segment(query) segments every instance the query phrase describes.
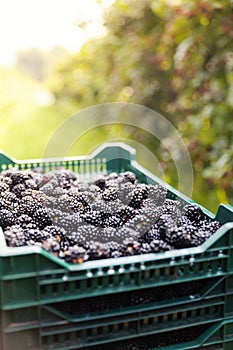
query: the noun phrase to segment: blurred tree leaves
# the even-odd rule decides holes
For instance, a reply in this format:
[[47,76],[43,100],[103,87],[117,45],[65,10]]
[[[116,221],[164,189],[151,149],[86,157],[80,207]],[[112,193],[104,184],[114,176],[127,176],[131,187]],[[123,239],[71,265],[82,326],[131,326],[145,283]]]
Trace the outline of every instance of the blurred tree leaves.
[[[119,101],[137,103],[151,108],[165,115],[176,127],[183,137],[191,156],[195,173],[194,199],[215,211],[218,202],[233,201],[233,142],[233,13],[229,0],[186,0],[182,1],[148,0],[117,0],[106,12],[105,23],[108,32],[105,37],[87,42],[78,54],[71,57],[57,67],[56,72],[49,84],[59,103],[69,103],[80,108],[100,103]],[[176,176],[173,163],[166,149],[149,135],[143,135],[143,141],[159,158],[171,184],[176,186]],[[132,137],[138,138],[138,134],[133,133]]]

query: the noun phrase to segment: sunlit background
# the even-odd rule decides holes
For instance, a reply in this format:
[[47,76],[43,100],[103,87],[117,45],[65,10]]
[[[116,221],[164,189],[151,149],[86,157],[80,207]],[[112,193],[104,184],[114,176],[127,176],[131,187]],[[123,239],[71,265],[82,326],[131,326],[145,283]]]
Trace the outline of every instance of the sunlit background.
[[[182,136],[192,159],[195,177],[193,198],[205,206],[214,211],[220,202],[232,202],[233,194],[233,112],[233,21],[231,1],[224,0],[84,0],[9,0],[0,2],[0,41],[1,45],[0,58],[0,149],[11,156],[20,159],[41,157],[48,141],[60,124],[76,112],[86,107],[108,102],[124,102],[135,103],[149,107],[163,114],[176,128]],[[98,143],[120,136],[133,142],[138,141],[156,155],[168,183],[177,186],[177,178],[175,165],[168,151],[159,142],[142,130],[112,126],[93,130],[71,147],[69,155],[87,154]],[[139,153],[139,159],[146,167],[151,168]]]

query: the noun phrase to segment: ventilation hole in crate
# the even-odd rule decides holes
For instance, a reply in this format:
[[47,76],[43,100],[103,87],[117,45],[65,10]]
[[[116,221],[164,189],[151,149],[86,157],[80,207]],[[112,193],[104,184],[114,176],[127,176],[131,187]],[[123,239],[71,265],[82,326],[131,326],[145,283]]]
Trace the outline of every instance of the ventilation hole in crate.
[[102,287],[103,283],[103,277],[98,277],[97,280],[99,288],[100,287]]
[[109,275],[108,278],[109,285],[112,285],[114,280],[113,277],[113,275]]
[[179,312],[177,314],[177,320],[181,320],[182,318],[182,314],[183,313]]
[[87,288],[91,288],[92,286],[92,280],[93,279],[89,278],[87,280]]
[[52,287],[52,291],[53,293],[57,293],[58,291],[58,285],[57,284],[53,284]]
[[58,343],[59,341],[59,335],[58,334],[54,334],[53,337],[53,341],[54,343]]
[[161,315],[159,316],[158,317],[158,322],[159,324],[163,323],[163,316]]
[[65,283],[64,285],[63,283],[63,288],[64,292],[69,292],[70,288],[70,283]]
[[1,167],[2,171],[5,171],[7,169],[7,165],[6,164],[2,164]]
[[198,270],[199,272],[203,272],[204,268],[204,266],[202,262],[198,263]]
[[208,268],[209,272],[212,272],[213,268],[212,264],[211,263],[210,261],[208,264]]
[[196,316],[200,316],[201,312],[201,310],[200,309],[196,309]]
[[180,267],[177,272],[179,276],[185,275],[184,274],[185,271],[183,267]]
[[173,321],[174,314],[170,314],[168,315],[168,319],[169,323],[171,321]]

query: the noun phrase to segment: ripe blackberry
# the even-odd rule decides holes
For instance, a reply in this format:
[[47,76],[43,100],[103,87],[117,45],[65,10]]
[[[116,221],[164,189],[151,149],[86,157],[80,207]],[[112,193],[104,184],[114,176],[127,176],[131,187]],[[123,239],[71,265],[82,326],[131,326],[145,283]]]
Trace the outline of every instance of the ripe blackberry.
[[40,229],[43,229],[45,226],[53,224],[52,223],[52,222],[47,209],[45,208],[37,208],[33,213],[32,217],[33,219],[37,224]]
[[170,241],[171,243],[174,247],[179,249],[183,248],[187,248],[192,246],[192,237],[196,230],[195,226],[191,225],[184,225],[177,228],[177,229],[172,232]]
[[195,247],[200,245],[204,243],[211,235],[212,234],[208,231],[204,231],[201,229],[199,229],[199,230],[195,232],[192,236],[191,243],[191,245]]
[[18,205],[19,201],[17,197],[14,193],[7,191],[0,193],[0,201],[3,203],[0,205],[7,209],[12,210],[14,210],[17,205]]
[[110,215],[102,219],[102,226],[105,227],[118,227],[123,225],[124,223],[123,219],[118,215]]
[[148,185],[148,193],[147,198],[151,200],[154,204],[154,205],[159,206],[163,205],[166,199],[167,194],[167,190],[164,186],[158,185]]
[[135,185],[130,182],[125,182],[127,183],[121,183],[119,184],[118,197],[122,203],[122,204],[129,205],[130,202],[132,198],[132,194],[134,189],[135,189]]
[[161,240],[161,236],[158,225],[156,223],[151,229],[142,236],[139,239],[140,242],[150,243],[153,240]]
[[3,229],[9,226],[11,226],[15,224],[16,223],[16,219],[14,215],[13,216],[12,212],[6,209],[1,209],[0,212],[0,225]]
[[85,212],[81,214],[81,217],[86,223],[97,226],[102,224],[102,213],[94,210],[90,210],[90,211]]
[[21,215],[18,217],[16,222],[23,228],[25,228],[28,224],[33,222],[33,221],[32,217],[29,216],[25,214]]
[[134,238],[128,238],[124,240],[120,248],[120,252],[124,255],[122,256],[129,256],[136,255],[140,254],[141,246],[141,245],[138,241],[133,239]]
[[140,254],[147,254],[152,252],[152,249],[150,244],[148,243],[141,243],[140,250]]
[[99,240],[99,233],[100,231],[95,226],[87,224],[83,224],[78,227],[77,230],[72,232],[68,234],[67,235],[68,240],[70,241],[72,245],[76,244],[81,245],[85,245],[89,242],[92,241]]
[[42,246],[45,250],[54,254],[57,256],[58,256],[60,249],[60,245],[59,243],[55,238],[51,237],[43,241]]
[[211,234],[215,233],[221,226],[220,222],[216,221],[210,221],[204,220],[199,223],[198,227],[204,231],[209,232]]
[[151,252],[155,253],[156,252],[161,252],[168,251],[173,249],[172,245],[171,245],[164,241],[160,239],[155,239],[150,242]]
[[27,189],[38,190],[39,190],[38,181],[37,183],[36,179],[29,179],[27,180],[26,180],[24,184]]
[[147,198],[148,194],[148,186],[144,184],[138,184],[136,188],[130,193],[129,194],[129,205],[134,208],[139,208],[142,206],[143,200]]
[[145,215],[138,214],[127,222],[124,226],[128,227],[136,232],[141,235],[145,234],[152,226],[151,219],[149,218]]
[[99,199],[95,201],[91,204],[91,210],[97,211],[102,213],[104,216],[104,213],[108,213],[108,203],[103,200]]
[[193,222],[197,223],[201,221],[204,215],[203,211],[202,210],[199,206],[191,204],[190,205],[186,205],[183,209],[185,214],[187,218]]
[[113,187],[109,187],[105,189],[102,195],[103,199],[106,201],[113,201],[117,199],[118,193],[117,188],[112,186]]
[[46,235],[46,234],[52,237],[56,238],[56,239],[59,243],[65,239],[65,232],[62,228],[55,225],[49,225],[44,228],[42,232]]
[[136,180],[136,176],[133,172],[127,171],[125,172],[121,172],[119,175],[119,177],[123,177],[125,181],[125,182],[129,182],[133,184],[135,184],[135,183],[137,179]]
[[116,238],[117,231],[116,228],[112,227],[103,227],[105,228],[98,227],[95,235],[96,235],[94,240],[97,240],[102,243],[114,242]]
[[11,192],[15,194],[18,198],[22,198],[24,193],[26,189],[25,185],[23,184],[18,184],[14,186],[13,186],[11,190]]
[[5,175],[9,177],[12,181],[12,186],[19,184],[23,184],[27,178],[28,180],[29,178],[26,172],[22,172],[18,170],[12,168],[12,169],[6,171]]
[[0,193],[4,192],[9,191],[10,188],[9,188],[8,184],[3,181],[3,179],[1,179],[0,182]]
[[64,254],[64,258],[67,262],[75,264],[84,262],[88,257],[85,249],[84,248],[77,245],[73,245],[75,246],[70,247],[66,250],[65,250]]
[[33,217],[33,214],[38,210],[43,208],[43,206],[30,196],[24,196],[20,202],[19,209],[19,213],[22,214],[26,214]]
[[106,181],[106,177],[101,177],[103,176],[99,177],[94,181],[94,184],[100,188],[102,190],[104,190]]
[[4,231],[4,235],[6,240],[7,245],[11,247],[17,247],[26,245],[26,241],[23,229],[18,225],[14,225],[8,228]]
[[135,215],[136,214],[135,210],[131,207],[127,205],[122,205],[117,209],[116,214],[118,215],[125,221],[123,222],[127,222],[130,218],[131,220]]
[[109,258],[111,257],[111,251],[108,245],[104,243],[101,243],[97,241],[93,242],[90,242],[86,251],[86,252],[88,256],[88,260],[95,260]]
[[68,233],[72,232],[77,230],[80,225],[84,223],[82,218],[81,218],[79,214],[75,213],[75,214],[59,216],[55,222],[57,226],[59,226],[63,229]]

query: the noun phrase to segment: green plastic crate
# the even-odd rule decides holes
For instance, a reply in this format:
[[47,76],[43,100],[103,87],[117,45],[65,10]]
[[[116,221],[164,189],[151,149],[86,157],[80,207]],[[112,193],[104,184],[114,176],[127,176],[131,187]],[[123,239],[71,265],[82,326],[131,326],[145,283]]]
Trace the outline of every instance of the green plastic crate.
[[[220,205],[216,217],[202,206],[206,218],[219,220],[224,225],[200,247],[185,249],[169,252],[87,262],[80,265],[72,265],[37,247],[26,247],[12,248],[6,247],[3,236],[0,240],[0,307],[1,311],[0,332],[1,350],[12,350],[17,343],[17,349],[81,349],[87,344],[103,344],[110,341],[137,337],[159,331],[163,329],[170,332],[179,325],[180,329],[203,322],[203,328],[210,322],[219,322],[233,317],[233,260],[232,255],[233,209],[228,205]],[[89,156],[83,157],[62,159],[14,161],[4,155],[0,155],[0,165],[1,171],[13,166],[21,170],[41,167],[48,171],[62,166],[80,173],[80,179],[92,179],[99,173],[119,172],[128,170],[133,171],[141,182],[164,185],[168,190],[168,198],[177,199],[183,203],[193,203],[193,201],[162,181],[138,164],[135,159],[135,151],[127,145],[120,143],[110,143],[102,146]],[[133,305],[128,296],[142,292],[145,296],[155,292],[163,296],[145,305]],[[194,281],[197,285],[195,295],[187,292],[172,298],[164,297],[164,291],[168,286],[170,290],[181,290]],[[102,297],[110,307],[105,311],[92,309],[81,315],[78,309],[82,303],[99,303]],[[119,299],[125,301],[121,307],[112,308],[111,305]]]

